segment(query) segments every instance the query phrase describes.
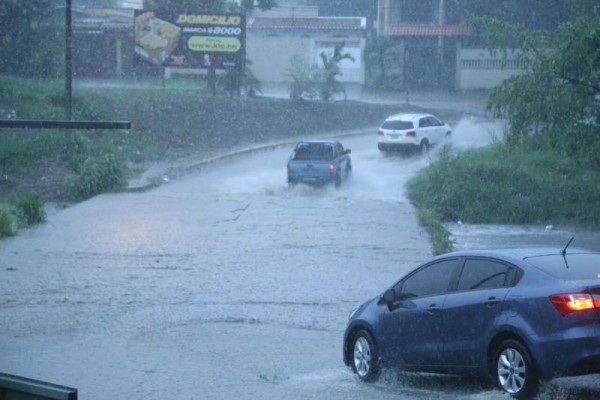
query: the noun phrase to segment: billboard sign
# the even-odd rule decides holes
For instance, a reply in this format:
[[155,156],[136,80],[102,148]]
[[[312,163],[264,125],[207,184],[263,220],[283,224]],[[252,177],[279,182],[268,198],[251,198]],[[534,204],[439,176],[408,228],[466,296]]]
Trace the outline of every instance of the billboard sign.
[[245,58],[245,17],[241,14],[179,13],[168,15],[157,14],[153,11],[144,11],[140,10],[135,13],[134,27],[136,59],[141,62],[168,67],[203,68],[232,69],[241,69]]

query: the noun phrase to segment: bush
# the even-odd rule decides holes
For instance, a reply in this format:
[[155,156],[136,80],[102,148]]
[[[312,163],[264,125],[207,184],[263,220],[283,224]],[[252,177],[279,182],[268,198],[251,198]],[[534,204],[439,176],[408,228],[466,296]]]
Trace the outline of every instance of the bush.
[[318,95],[318,83],[319,71],[316,67],[311,67],[307,64],[295,56],[291,61],[291,65],[288,71],[288,74],[292,80],[289,87],[290,97],[291,100],[298,101],[302,99],[315,99]]
[[471,151],[454,156],[447,155],[412,179],[407,186],[409,198],[417,207],[431,210],[444,221],[461,221],[469,223],[566,224],[598,228],[600,224],[600,171],[593,169],[584,169],[578,166],[577,161],[553,152],[522,146],[518,147],[500,144],[488,148]]
[[4,204],[0,204],[0,238],[8,236],[13,236],[15,233],[13,228],[14,218],[8,207]]
[[70,185],[72,194],[78,199],[85,199],[104,192],[121,189],[124,185],[126,181],[124,168],[121,162],[112,154],[105,154],[99,157],[89,157],[83,163],[79,171],[79,175]]
[[36,193],[27,193],[16,198],[14,202],[15,212],[19,227],[24,228],[37,223],[44,222],[46,218],[43,201],[42,201],[40,196]]

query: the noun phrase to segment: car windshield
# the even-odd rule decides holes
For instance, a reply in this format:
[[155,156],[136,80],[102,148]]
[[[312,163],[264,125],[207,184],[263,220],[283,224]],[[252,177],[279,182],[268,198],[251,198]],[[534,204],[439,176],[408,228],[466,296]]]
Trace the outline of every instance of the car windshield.
[[316,143],[312,143],[310,144],[304,144],[300,145],[293,155],[292,159],[296,161],[306,160],[321,161],[328,161],[333,159],[333,148],[330,144]]
[[568,253],[564,256],[558,254],[550,255],[534,256],[525,258],[526,261],[553,276],[559,279],[566,280],[597,280],[600,286],[600,254],[594,253]]

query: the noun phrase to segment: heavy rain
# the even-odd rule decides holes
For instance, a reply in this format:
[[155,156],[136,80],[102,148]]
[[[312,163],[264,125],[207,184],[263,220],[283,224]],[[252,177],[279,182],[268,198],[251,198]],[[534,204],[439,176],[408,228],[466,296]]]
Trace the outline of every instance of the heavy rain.
[[[495,383],[478,377],[408,372],[384,368],[376,383],[363,382],[343,361],[343,338],[350,312],[367,300],[378,296],[407,273],[441,252],[470,249],[539,246],[563,249],[572,237],[576,247],[600,252],[600,222],[589,215],[598,210],[598,141],[588,133],[579,135],[588,147],[576,150],[572,141],[557,150],[555,127],[568,129],[541,111],[550,104],[531,106],[539,120],[502,102],[516,93],[493,89],[527,72],[524,59],[487,52],[497,38],[479,32],[487,17],[551,32],[563,23],[588,18],[598,25],[599,8],[593,1],[528,2],[532,12],[516,11],[513,1],[378,0],[171,1],[47,0],[33,3],[10,1],[0,3],[0,22],[8,28],[0,47],[0,346],[0,399],[16,395],[6,383],[16,376],[77,389],[78,399],[365,399],[507,399]],[[449,165],[486,150],[509,146],[514,155],[533,148],[531,138],[559,164],[560,182],[575,193],[564,201],[582,201],[564,213],[558,204],[529,219],[517,212],[497,216],[490,204],[482,217],[464,211],[478,203],[440,206],[437,226],[445,232],[441,242],[422,216],[429,207],[415,198],[415,180],[440,165]],[[351,150],[352,172],[339,186],[288,185],[285,167],[295,143],[306,140],[336,140]],[[401,112],[433,114],[449,125],[452,132],[423,150],[385,151],[378,147],[380,125],[387,116]],[[542,380],[536,399],[598,398],[600,374]],[[572,97],[572,105],[582,109],[576,122],[597,133],[597,104]],[[211,22],[244,21],[239,38],[233,29],[207,34]],[[191,41],[201,56],[172,44],[187,32],[205,35]],[[90,122],[129,121],[131,128],[99,129]],[[180,13],[188,13],[198,27],[175,30]],[[549,161],[535,152],[535,170],[546,177]],[[459,185],[488,184],[490,177],[469,175]],[[31,127],[31,121],[62,121],[64,128]],[[535,203],[536,194],[521,188],[518,201]],[[68,121],[87,121],[90,129],[70,129]],[[528,136],[514,133],[534,125],[542,130]],[[524,187],[542,190],[544,181],[532,179]],[[507,181],[520,186],[520,179],[511,175]]]

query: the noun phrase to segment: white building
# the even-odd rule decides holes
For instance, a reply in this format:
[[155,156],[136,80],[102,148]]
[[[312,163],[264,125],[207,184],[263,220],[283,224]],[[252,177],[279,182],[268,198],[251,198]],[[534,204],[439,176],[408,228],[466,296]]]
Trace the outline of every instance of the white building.
[[258,79],[267,83],[281,83],[291,81],[288,72],[294,59],[309,65],[320,65],[322,52],[331,53],[336,45],[344,43],[343,51],[352,55],[355,61],[343,60],[340,64],[342,75],[337,78],[342,82],[364,84],[365,70],[362,54],[364,50],[366,37],[366,19],[358,17],[320,17],[317,7],[311,6],[280,6],[264,12],[256,11],[248,16],[246,38],[246,57],[253,62],[252,69]]

